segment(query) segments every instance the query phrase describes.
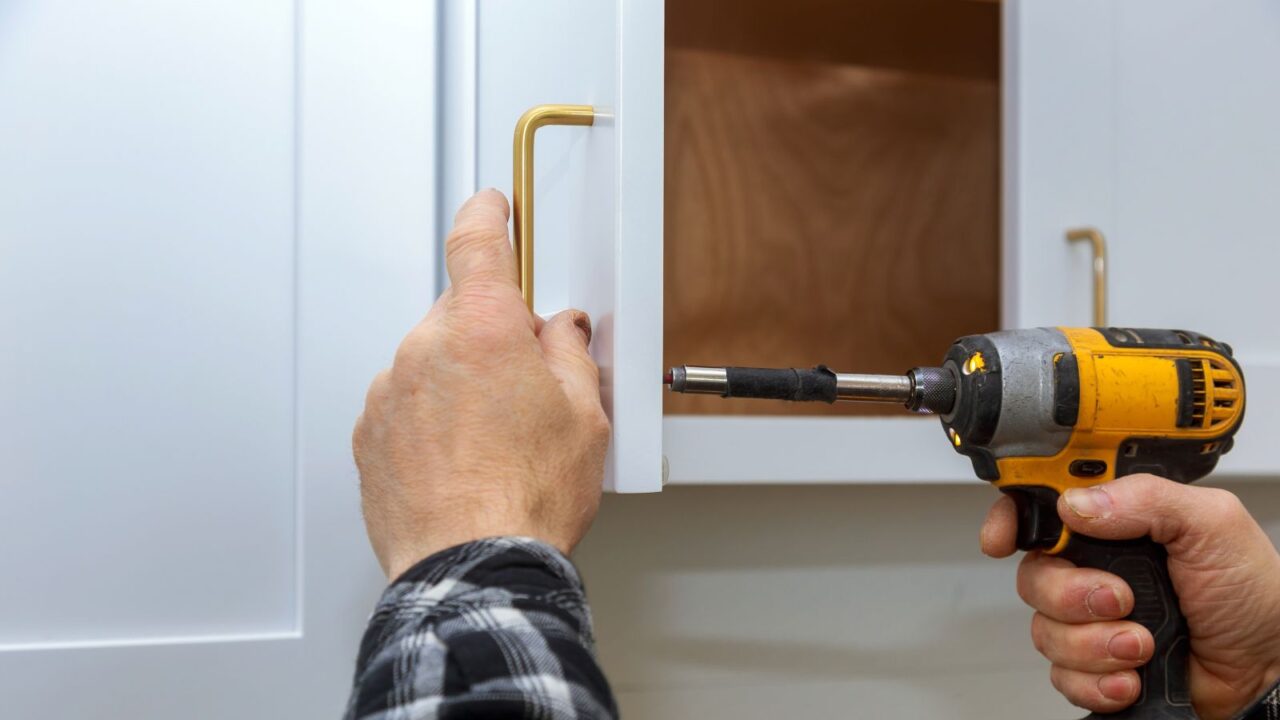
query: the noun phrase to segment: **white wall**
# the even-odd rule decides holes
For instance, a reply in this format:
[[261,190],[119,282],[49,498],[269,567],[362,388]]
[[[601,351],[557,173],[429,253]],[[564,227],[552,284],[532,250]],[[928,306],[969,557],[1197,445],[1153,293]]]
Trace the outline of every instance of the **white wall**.
[[[1032,649],[1027,631],[1031,613],[1016,597],[1013,584],[1016,560],[992,561],[978,552],[978,527],[996,492],[975,480],[972,486],[673,487],[658,495],[607,496],[595,527],[575,557],[586,578],[603,662],[627,720],[658,718],[734,719],[796,717],[1077,718],[1083,714],[1057,697],[1048,683],[1048,664]],[[1280,484],[1238,482],[1225,486],[1240,494],[1274,538],[1280,538]]]

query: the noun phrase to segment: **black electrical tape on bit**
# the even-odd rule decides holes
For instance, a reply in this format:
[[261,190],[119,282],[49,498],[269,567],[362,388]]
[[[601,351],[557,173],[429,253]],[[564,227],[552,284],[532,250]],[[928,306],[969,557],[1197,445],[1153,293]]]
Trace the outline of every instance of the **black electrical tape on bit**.
[[775,399],[797,401],[820,401],[833,404],[837,399],[836,374],[824,365],[807,370],[795,368],[775,369],[728,367],[726,371],[728,388],[723,397]]

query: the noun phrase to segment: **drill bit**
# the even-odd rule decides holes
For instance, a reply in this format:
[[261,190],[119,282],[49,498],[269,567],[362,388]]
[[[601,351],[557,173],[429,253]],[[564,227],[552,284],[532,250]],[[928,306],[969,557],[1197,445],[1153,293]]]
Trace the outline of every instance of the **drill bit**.
[[904,375],[889,375],[836,373],[821,364],[811,369],[791,368],[772,369],[760,368],[685,366],[672,367],[664,376],[664,384],[669,385],[672,392],[718,395],[727,398],[756,398],[798,401],[899,403],[914,411],[946,413],[950,411],[955,399],[955,380],[951,373],[941,368],[917,368]]

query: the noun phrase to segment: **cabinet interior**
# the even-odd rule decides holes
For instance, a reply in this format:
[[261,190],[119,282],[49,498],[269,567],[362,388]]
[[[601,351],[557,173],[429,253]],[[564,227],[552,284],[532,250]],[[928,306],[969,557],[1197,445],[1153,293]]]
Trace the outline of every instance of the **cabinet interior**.
[[[999,311],[999,3],[961,0],[667,0],[666,9],[664,360],[667,365],[829,366],[840,372],[897,372],[938,361],[954,338],[997,328]],[[664,409],[667,414],[899,414],[900,408],[849,404],[798,404],[667,394]]]

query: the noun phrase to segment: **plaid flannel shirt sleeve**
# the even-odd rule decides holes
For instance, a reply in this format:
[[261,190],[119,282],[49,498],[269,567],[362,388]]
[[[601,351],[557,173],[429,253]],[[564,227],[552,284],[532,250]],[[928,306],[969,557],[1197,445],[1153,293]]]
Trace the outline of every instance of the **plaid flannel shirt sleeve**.
[[594,655],[590,615],[579,574],[567,558],[546,544],[528,538],[491,538],[450,548],[423,560],[390,585],[377,605],[361,643],[353,688],[345,717],[349,720],[394,720],[524,718],[543,720],[617,718],[615,700]]

